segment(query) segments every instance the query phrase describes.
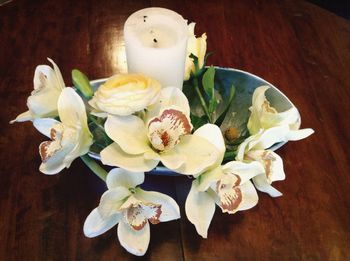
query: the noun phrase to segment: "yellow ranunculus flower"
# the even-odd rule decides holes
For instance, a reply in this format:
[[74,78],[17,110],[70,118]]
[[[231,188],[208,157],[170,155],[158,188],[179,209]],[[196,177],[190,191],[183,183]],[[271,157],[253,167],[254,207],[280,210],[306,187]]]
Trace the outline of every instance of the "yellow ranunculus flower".
[[89,103],[96,110],[93,114],[100,116],[107,116],[107,114],[118,115],[123,116],[130,115],[135,112],[140,111],[157,101],[161,87],[160,83],[156,80],[142,74],[118,74],[109,78],[105,83],[100,86]]

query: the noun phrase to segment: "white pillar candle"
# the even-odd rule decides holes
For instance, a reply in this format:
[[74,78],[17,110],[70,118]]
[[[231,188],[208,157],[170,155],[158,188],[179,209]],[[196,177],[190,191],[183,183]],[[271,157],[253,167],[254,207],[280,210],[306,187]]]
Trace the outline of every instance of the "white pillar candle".
[[180,15],[173,11],[162,8],[146,8],[133,13],[126,21],[124,27],[124,34],[128,71],[130,73],[143,73],[156,79],[161,83],[163,87],[172,86],[182,89],[188,36],[187,21]]

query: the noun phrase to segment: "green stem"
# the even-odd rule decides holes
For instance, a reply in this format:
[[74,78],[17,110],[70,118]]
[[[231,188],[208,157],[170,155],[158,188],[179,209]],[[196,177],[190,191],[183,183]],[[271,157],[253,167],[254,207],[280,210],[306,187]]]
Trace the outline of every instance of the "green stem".
[[193,80],[194,84],[194,87],[197,94],[200,100],[201,105],[205,113],[208,118],[209,122],[212,123],[211,115],[210,114],[206,105],[206,103],[202,94],[199,89],[199,86],[198,79],[196,76]]
[[84,155],[80,157],[84,163],[88,166],[90,170],[94,172],[99,178],[106,182],[106,178],[108,173],[87,154]]

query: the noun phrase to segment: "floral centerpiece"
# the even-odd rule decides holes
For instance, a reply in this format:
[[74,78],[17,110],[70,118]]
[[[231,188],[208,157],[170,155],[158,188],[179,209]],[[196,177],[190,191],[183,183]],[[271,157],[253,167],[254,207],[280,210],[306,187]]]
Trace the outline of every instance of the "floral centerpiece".
[[[57,65],[50,59],[52,66],[40,65],[36,68],[34,76],[34,89],[27,101],[28,110],[11,122],[32,121],[35,128],[50,139],[39,144],[39,151],[42,161],[39,170],[44,174],[53,175],[70,166],[75,159],[80,157],[94,173],[106,182],[108,190],[102,195],[99,205],[88,216],[84,225],[84,234],[88,237],[95,237],[117,225],[119,242],[126,250],[135,255],[145,255],[150,239],[150,225],[173,220],[180,218],[179,206],[170,196],[154,191],[144,191],[140,186],[144,181],[145,173],[161,165],[178,174],[190,176],[193,180],[185,205],[186,216],[203,238],[207,238],[208,229],[217,205],[222,212],[231,214],[254,207],[258,201],[257,190],[275,197],[282,195],[271,183],[285,178],[282,159],[269,148],[278,143],[302,139],[313,133],[312,129],[299,129],[300,119],[298,111],[294,106],[284,111],[279,111],[271,105],[265,93],[271,86],[257,86],[251,98],[250,114],[247,122],[242,122],[240,128],[223,124],[224,120],[232,116],[229,111],[236,98],[234,85],[224,92],[215,82],[216,67],[206,67],[206,33],[197,38],[194,34],[194,22],[186,26],[186,44],[183,56],[178,63],[185,66],[167,71],[162,63],[156,71],[161,70],[159,78],[149,75],[154,73],[150,65],[142,64],[150,74],[134,72],[129,66],[130,73],[113,75],[95,90],[85,74],[75,69],[71,72],[74,87],[67,87]],[[144,55],[160,47],[164,52],[163,57],[171,56],[177,49],[169,51],[169,46],[159,46],[171,36],[159,29],[157,39],[153,31],[150,39],[153,46],[147,46],[139,55]],[[136,17],[144,23],[158,21],[157,16],[163,12],[171,17],[170,11],[152,7],[146,15],[139,13]],[[128,61],[136,69],[139,65],[132,56],[140,48],[131,44],[132,48],[127,47]],[[90,155],[99,155],[102,164],[115,167],[108,174]],[[125,32],[127,44],[133,38],[128,33],[127,20]],[[177,87],[179,80],[170,72],[181,73],[181,84]],[[174,85],[163,84],[173,77]],[[147,37],[142,36],[142,42],[147,43]],[[180,40],[178,49],[184,44]]]

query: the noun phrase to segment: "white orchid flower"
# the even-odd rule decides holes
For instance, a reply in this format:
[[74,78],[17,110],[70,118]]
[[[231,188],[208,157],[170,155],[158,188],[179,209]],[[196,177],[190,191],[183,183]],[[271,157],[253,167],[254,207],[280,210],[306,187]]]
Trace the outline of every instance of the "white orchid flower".
[[258,201],[258,195],[253,185],[250,181],[251,178],[264,172],[263,166],[259,162],[245,163],[236,161],[232,161],[222,166],[221,165],[225,151],[225,146],[221,131],[218,127],[209,129],[208,126],[204,125],[196,131],[198,136],[206,137],[211,143],[215,145],[220,152],[220,156],[215,164],[211,168],[200,175],[197,179],[192,182],[192,186],[187,198],[185,205],[185,209],[187,217],[191,223],[195,225],[197,231],[203,238],[207,238],[207,232],[215,211],[215,206],[218,205],[221,209],[223,213],[233,214],[239,211],[250,209],[256,205]]
[[283,194],[270,185],[272,182],[285,179],[285,174],[283,168],[283,162],[280,156],[268,149],[274,144],[280,142],[291,140],[297,140],[305,138],[313,133],[313,130],[307,129],[292,131],[287,124],[281,126],[273,127],[266,130],[261,130],[256,134],[251,136],[241,143],[237,152],[236,161],[252,162],[256,161],[261,163],[265,169],[264,173],[253,178],[254,186],[260,191],[268,193],[271,197],[277,197]]
[[39,170],[45,174],[56,174],[64,168],[68,168],[74,159],[89,152],[89,148],[93,142],[92,135],[89,130],[87,123],[87,119],[84,102],[78,94],[71,88],[67,86],[61,93],[58,100],[58,112],[61,122],[50,118],[35,119],[33,123],[36,128],[43,134],[52,139],[51,141],[42,142],[39,147],[39,152],[42,159],[42,163]]
[[258,133],[262,129],[268,129],[272,127],[284,125],[288,125],[292,131],[298,129],[300,123],[299,121],[300,117],[297,108],[293,106],[292,108],[283,112],[278,112],[275,108],[271,106],[269,102],[266,98],[265,93],[271,86],[261,86],[256,88],[253,94],[252,101],[252,105],[250,108],[251,114],[247,126],[249,131],[251,135]]
[[157,104],[153,105],[145,114],[144,120],[134,115],[128,116],[117,116],[109,115],[105,124],[105,128],[107,135],[115,142],[101,151],[101,159],[103,164],[120,167],[132,171],[149,171],[157,166],[160,161],[168,168],[180,173],[191,175],[199,173],[215,162],[218,156],[218,152],[214,146],[204,138],[196,135],[191,135],[190,110],[187,98],[179,89],[172,87],[162,88],[160,94],[160,98]]
[[11,121],[10,123],[18,122],[22,122],[32,120],[37,118],[41,118],[54,117],[58,115],[57,106],[58,97],[65,86],[61,73],[58,67],[54,62],[54,61],[48,58],[48,60],[53,64],[53,69],[49,66],[45,65],[41,65],[37,66],[35,71],[34,78],[34,89],[30,95],[27,100],[27,106],[29,110],[17,116],[16,119]]
[[85,222],[83,228],[85,236],[91,238],[102,234],[118,224],[118,230],[117,232],[120,243],[127,251],[135,255],[140,256],[144,255],[147,250],[150,239],[150,229],[149,222],[156,224],[160,222],[166,222],[180,218],[179,208],[176,202],[170,197],[161,193],[141,190],[143,189],[136,187],[144,182],[144,173],[136,172],[131,172],[121,169],[112,169],[109,173],[106,181],[108,190],[102,195],[99,206],[90,213]]

